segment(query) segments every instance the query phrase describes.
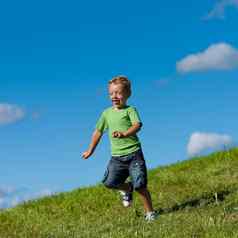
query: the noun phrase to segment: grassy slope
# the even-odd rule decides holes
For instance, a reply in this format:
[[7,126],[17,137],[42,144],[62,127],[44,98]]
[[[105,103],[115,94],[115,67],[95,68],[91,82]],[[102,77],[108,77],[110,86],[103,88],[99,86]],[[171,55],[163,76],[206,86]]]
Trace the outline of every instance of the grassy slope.
[[138,195],[134,195],[134,206],[128,209],[123,208],[119,200],[118,193],[107,189],[100,185],[92,187],[75,190],[69,193],[63,193],[53,196],[26,203],[0,213],[0,237],[27,237],[31,238],[44,237],[55,237],[59,238],[64,237],[91,237],[113,237],[117,238],[134,237],[214,237],[238,237],[238,149],[233,149],[229,151],[212,154],[206,157],[180,162],[176,164],[152,170],[149,173],[149,188],[151,192],[155,208],[160,211],[161,216],[158,220],[152,223],[146,223],[143,218],[143,210]]

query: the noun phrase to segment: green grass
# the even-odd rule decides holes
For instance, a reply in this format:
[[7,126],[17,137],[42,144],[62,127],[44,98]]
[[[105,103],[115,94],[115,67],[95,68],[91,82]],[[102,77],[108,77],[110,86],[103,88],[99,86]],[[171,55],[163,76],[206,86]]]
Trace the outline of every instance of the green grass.
[[207,237],[211,238],[228,237],[238,237],[238,148],[227,151],[215,153],[205,157],[195,158],[149,171],[149,188],[155,208],[161,213],[157,221],[150,223],[144,222],[142,205],[137,194],[134,194],[133,206],[128,209],[122,207],[118,193],[107,189],[100,185],[92,187],[79,189],[67,193],[63,193],[28,202],[0,212],[0,238],[20,237],[39,238],[37,237],[59,238],[63,237],[102,238],[156,237]]

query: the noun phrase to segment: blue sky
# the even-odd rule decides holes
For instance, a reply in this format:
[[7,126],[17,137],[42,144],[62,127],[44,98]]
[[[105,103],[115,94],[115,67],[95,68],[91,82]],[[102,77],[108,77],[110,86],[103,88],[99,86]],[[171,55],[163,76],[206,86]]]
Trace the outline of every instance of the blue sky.
[[112,1],[20,1],[10,1],[0,4],[0,35],[0,159],[1,163],[0,184],[0,208],[12,206],[23,200],[99,183],[111,154],[107,135],[104,136],[94,155],[87,162],[81,159],[82,152],[87,149],[96,122],[101,112],[110,105],[107,93],[107,82],[114,76],[120,74],[127,75],[133,84],[133,94],[128,103],[137,107],[144,124],[142,131],[139,133],[148,167],[152,168],[186,159],[194,155],[198,155],[236,144],[237,136],[238,62],[238,33],[235,29],[238,18],[238,0],[174,1],[122,1],[118,2]]

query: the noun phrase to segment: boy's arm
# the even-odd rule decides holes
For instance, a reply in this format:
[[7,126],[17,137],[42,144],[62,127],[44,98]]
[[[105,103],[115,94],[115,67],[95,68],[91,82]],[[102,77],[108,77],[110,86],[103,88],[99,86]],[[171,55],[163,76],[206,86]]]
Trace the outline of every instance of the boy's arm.
[[134,123],[128,130],[124,132],[114,131],[113,133],[113,137],[121,138],[128,137],[132,135],[134,135],[141,129],[142,125],[142,123],[140,122],[136,122],[138,123]]
[[102,133],[96,129],[93,133],[92,137],[91,142],[87,151],[85,151],[82,155],[83,159],[86,159],[91,156],[96,148],[96,147],[100,140],[102,136]]

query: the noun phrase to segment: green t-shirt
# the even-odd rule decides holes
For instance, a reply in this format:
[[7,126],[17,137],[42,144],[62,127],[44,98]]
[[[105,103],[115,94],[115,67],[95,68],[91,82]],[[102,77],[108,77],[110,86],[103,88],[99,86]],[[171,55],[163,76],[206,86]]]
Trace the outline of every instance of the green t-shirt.
[[96,124],[96,129],[102,133],[103,133],[108,130],[108,133],[111,145],[111,154],[114,156],[120,156],[127,155],[138,150],[140,147],[140,142],[136,134],[128,137],[122,138],[113,138],[111,134],[115,131],[126,132],[134,123],[141,122],[140,118],[136,109],[136,108],[130,106],[126,106],[120,110],[116,110],[112,107],[108,108],[104,110]]

